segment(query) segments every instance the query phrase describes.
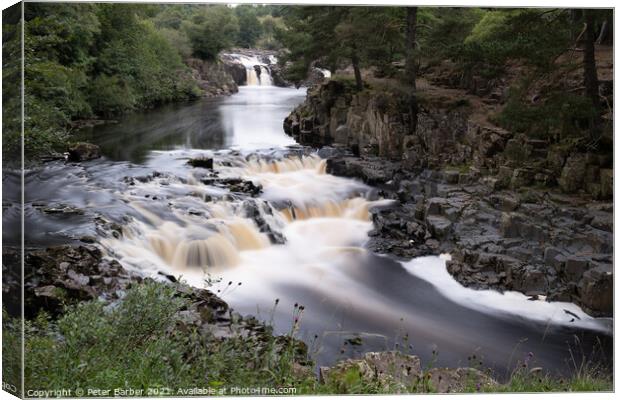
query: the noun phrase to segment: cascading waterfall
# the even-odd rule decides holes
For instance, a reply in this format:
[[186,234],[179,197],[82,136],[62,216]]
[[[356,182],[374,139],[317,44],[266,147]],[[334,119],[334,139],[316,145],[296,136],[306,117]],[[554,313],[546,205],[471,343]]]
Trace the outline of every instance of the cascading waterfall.
[[[255,56],[250,56],[239,54],[232,54],[246,69],[246,81],[248,86],[272,86],[273,84],[270,67],[266,63],[262,62]],[[276,61],[275,57],[271,56],[269,59],[271,63],[275,63]]]
[[[247,214],[248,201],[223,199],[199,203],[192,199],[192,213],[175,210],[164,217],[158,215],[143,204],[141,200],[128,202],[140,217],[125,228],[123,239],[109,238],[103,242],[110,252],[144,272],[145,263],[150,263],[152,268],[166,270],[172,273],[184,273],[188,271],[204,271],[232,267],[239,264],[243,252],[263,250],[271,246],[270,239]],[[300,157],[292,156],[271,160],[257,158],[228,160],[223,164],[216,165],[222,176],[239,177],[254,181],[263,187],[265,200],[255,199],[257,215],[274,231],[313,229],[315,222],[305,227],[299,224],[303,221],[323,219],[324,226],[344,237],[350,237],[349,229],[364,232],[370,228],[369,208],[383,202],[367,200],[359,195],[368,188],[357,182],[335,177],[325,173],[325,161],[314,155]],[[179,186],[194,197],[203,191],[204,184],[190,174],[188,178],[175,184],[175,190],[179,190]],[[289,187],[295,187],[300,196],[282,201]],[[274,208],[271,202],[283,204],[282,208]],[[334,190],[324,191],[325,186],[333,186]],[[320,190],[324,196],[316,196]],[[348,220],[352,223],[347,225],[344,220]],[[311,185],[318,180],[318,186]]]

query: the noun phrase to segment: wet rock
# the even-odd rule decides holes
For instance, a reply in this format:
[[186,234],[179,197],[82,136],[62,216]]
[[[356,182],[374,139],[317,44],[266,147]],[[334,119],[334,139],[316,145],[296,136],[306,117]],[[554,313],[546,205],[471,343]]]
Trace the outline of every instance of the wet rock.
[[445,239],[449,235],[451,231],[452,223],[447,218],[440,216],[430,216],[426,218],[426,223],[429,230],[433,237],[441,239]]
[[581,278],[584,273],[589,268],[589,262],[587,258],[573,255],[567,257],[565,262],[563,271],[566,278],[572,281],[578,282]]
[[213,162],[214,164],[213,158],[195,158],[190,160],[189,159],[188,164],[196,168],[200,168],[213,169]]
[[119,263],[113,260],[105,260],[97,247],[90,245],[73,246],[69,245],[64,245],[28,252],[25,257],[25,308],[28,315],[33,317],[42,309],[53,315],[62,311],[62,304],[72,304],[76,302],[93,299],[102,296],[113,296],[116,291],[125,289],[132,279]]
[[513,278],[513,288],[525,293],[527,295],[536,295],[545,294],[547,290],[547,274],[542,270],[534,266],[525,266],[520,276]]
[[612,314],[613,310],[613,272],[612,265],[601,265],[589,270],[584,273],[582,278],[578,285],[578,290],[581,303],[596,316],[608,316]]
[[368,158],[345,157],[341,158],[332,158],[328,159],[326,169],[328,173],[338,176],[348,177],[361,179],[366,183],[372,185],[377,185],[384,184],[391,180],[400,166],[396,163],[388,162],[379,158]]
[[99,146],[89,143],[84,142],[80,142],[75,144],[68,149],[68,161],[76,162],[85,161],[96,159],[101,157],[101,152]]
[[257,200],[247,200],[243,202],[243,208],[245,216],[253,220],[256,224],[261,232],[266,233],[271,242],[275,244],[283,244],[287,241],[284,236],[277,228],[270,225],[264,217],[272,215],[273,212],[268,203],[264,202],[260,202]]

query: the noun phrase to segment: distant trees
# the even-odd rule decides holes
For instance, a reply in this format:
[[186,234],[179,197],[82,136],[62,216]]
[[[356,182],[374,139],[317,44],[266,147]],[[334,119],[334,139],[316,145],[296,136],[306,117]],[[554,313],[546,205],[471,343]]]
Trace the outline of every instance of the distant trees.
[[239,34],[239,23],[235,14],[229,7],[222,5],[201,6],[189,21],[184,21],[182,27],[187,33],[191,43],[194,56],[204,59],[213,60],[221,50],[233,46]]
[[241,47],[249,48],[254,46],[262,33],[262,26],[252,5],[240,5],[235,8],[235,14],[237,15],[239,27],[239,31],[237,41],[237,45]]

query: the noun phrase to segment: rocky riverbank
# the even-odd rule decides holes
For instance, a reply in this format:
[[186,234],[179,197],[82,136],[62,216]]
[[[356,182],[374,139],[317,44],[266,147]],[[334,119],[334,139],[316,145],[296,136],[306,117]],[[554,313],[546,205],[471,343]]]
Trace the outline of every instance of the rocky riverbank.
[[416,129],[411,133],[409,117],[403,110],[404,99],[395,92],[391,98],[382,90],[352,91],[344,82],[332,81],[309,90],[307,100],[284,120],[284,129],[301,143],[322,149],[322,155],[328,158],[327,171],[335,175],[357,178],[380,188],[384,197],[398,200],[398,206],[373,211],[374,230],[370,234],[369,249],[407,259],[421,255],[451,253],[448,271],[465,286],[519,291],[536,298],[575,302],[594,316],[613,316],[613,247],[612,158],[609,152],[588,152],[576,147],[569,148],[513,134],[490,123],[483,114],[484,108],[471,106],[480,99],[467,95],[446,97],[445,89],[423,93]]
[[[298,386],[311,391],[324,387],[332,393],[354,393],[359,392],[398,393],[453,392],[495,390],[501,386],[490,376],[490,370],[484,372],[475,368],[430,368],[423,366],[417,356],[392,351],[367,353],[360,359],[346,359],[331,367],[321,366],[318,376],[312,373],[309,349],[305,343],[295,338],[295,334],[274,337],[271,328],[250,316],[242,316],[235,312],[220,298],[209,290],[194,288],[177,281],[173,276],[161,275],[160,283],[173,291],[169,302],[178,301],[183,305],[173,316],[175,330],[152,333],[152,341],[158,336],[165,337],[180,332],[201,337],[205,349],[192,348],[193,353],[212,352],[221,347],[238,346],[240,340],[244,343],[252,343],[252,348],[245,347],[235,350],[253,353],[255,347],[278,353],[270,356],[287,364],[279,367],[285,369],[289,385]],[[32,321],[43,315],[60,320],[89,302],[97,301],[109,310],[120,309],[131,292],[132,302],[136,301],[134,291],[154,284],[153,280],[125,270],[117,261],[104,258],[97,246],[90,244],[66,245],[28,251],[25,258],[25,282],[24,295],[26,318]],[[5,266],[3,293],[5,297],[18,296],[20,278]],[[18,262],[19,251],[5,247],[3,255],[4,266]],[[47,335],[37,329],[27,334],[27,340],[33,335]],[[366,389],[362,390],[354,384],[361,381]],[[9,314],[20,313],[16,310],[7,310]],[[76,325],[75,331],[83,329]],[[35,345],[34,351],[41,351]],[[355,382],[350,381],[355,374]],[[236,354],[238,358],[246,357]]]

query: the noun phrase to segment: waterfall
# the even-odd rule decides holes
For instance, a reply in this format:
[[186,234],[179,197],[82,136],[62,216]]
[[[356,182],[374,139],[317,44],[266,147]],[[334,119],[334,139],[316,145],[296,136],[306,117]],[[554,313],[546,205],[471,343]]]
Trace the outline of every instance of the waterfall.
[[[247,86],[273,86],[271,71],[268,64],[260,61],[257,56],[249,56],[241,54],[231,54],[237,61],[245,67],[246,71],[246,81]],[[275,57],[270,55],[269,59],[270,63],[275,63]]]
[[[122,238],[107,238],[102,241],[105,247],[129,264],[139,261],[142,272],[146,269],[145,260],[156,265],[156,269],[178,274],[185,274],[197,271],[221,270],[239,265],[247,252],[263,251],[274,246],[265,230],[282,234],[288,229],[316,232],[327,230],[330,234],[322,233],[326,237],[335,236],[346,243],[353,237],[364,237],[371,224],[369,209],[382,201],[369,201],[363,194],[369,189],[363,184],[326,174],[326,161],[314,154],[307,156],[293,155],[268,159],[260,157],[227,157],[226,165],[216,164],[221,177],[238,177],[255,182],[263,188],[262,197],[250,200],[222,198],[208,201],[202,195],[205,185],[196,178],[176,182],[163,189],[172,188],[175,193],[187,193],[188,197],[178,200],[185,206],[190,205],[191,212],[184,212],[178,209],[163,214],[140,198],[128,196],[128,205],[140,216],[127,226]],[[153,182],[137,183],[136,188],[152,187]],[[300,193],[296,196],[291,196],[291,187]]]

